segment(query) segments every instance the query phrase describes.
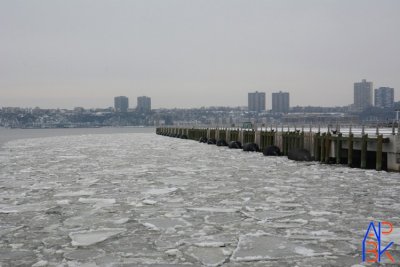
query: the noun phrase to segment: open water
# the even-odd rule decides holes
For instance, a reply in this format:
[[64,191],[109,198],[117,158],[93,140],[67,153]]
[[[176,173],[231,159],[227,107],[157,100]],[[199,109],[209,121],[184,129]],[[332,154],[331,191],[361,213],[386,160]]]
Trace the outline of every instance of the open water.
[[[370,221],[390,221],[395,229],[383,242],[394,241],[389,253],[400,263],[400,174],[348,168],[341,166],[294,162],[284,157],[265,157],[260,153],[251,153],[203,144],[192,141],[159,136],[141,129],[123,133],[90,133],[14,140],[4,143],[0,151],[0,266],[224,266],[360,266],[361,262],[361,246],[364,235]],[[381,258],[388,267],[392,265],[386,256]]]

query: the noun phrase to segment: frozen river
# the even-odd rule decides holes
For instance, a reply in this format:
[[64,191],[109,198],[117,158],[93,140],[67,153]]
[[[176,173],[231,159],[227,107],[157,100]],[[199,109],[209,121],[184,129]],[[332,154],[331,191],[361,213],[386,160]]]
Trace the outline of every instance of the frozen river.
[[53,137],[15,140],[4,144],[0,152],[0,266],[188,266],[358,266],[361,262],[361,242],[370,221],[390,221],[395,227],[391,240],[396,243],[391,253],[399,263],[400,225],[400,174],[290,161],[286,158],[265,157],[260,153],[250,153],[160,136],[150,133],[121,133]]

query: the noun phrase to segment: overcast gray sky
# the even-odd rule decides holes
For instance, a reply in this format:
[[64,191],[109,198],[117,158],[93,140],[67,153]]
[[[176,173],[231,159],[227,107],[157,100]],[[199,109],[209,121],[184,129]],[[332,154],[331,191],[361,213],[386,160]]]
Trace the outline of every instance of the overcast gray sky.
[[130,97],[130,106],[136,106],[136,96],[145,95],[152,97],[153,108],[168,107],[232,106],[247,105],[247,92],[256,90],[267,92],[267,108],[271,107],[271,92],[282,90],[290,92],[291,105],[320,105],[325,106],[346,105],[353,102],[353,83],[364,78],[374,82],[374,87],[385,86],[394,87],[397,101],[396,89],[400,89],[400,0],[274,0],[143,0],[139,1],[97,0],[44,0],[38,1],[0,0],[0,106],[41,107],[45,108],[102,107],[113,106],[113,96],[124,95]]

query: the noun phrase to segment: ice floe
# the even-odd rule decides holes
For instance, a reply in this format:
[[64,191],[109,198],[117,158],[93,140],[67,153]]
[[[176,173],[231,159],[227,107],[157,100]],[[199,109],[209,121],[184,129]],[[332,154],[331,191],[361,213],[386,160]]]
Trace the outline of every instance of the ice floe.
[[39,261],[32,265],[32,267],[43,267],[48,266],[48,261],[42,260]]
[[88,246],[104,241],[109,238],[125,232],[127,230],[124,228],[105,228],[101,229],[91,230],[85,231],[71,232],[69,235],[72,241],[71,244],[74,246]]
[[322,253],[320,250],[318,253],[305,245],[300,245],[293,242],[288,239],[276,236],[268,235],[260,233],[255,234],[251,234],[245,235],[240,237],[238,245],[231,258],[234,261],[249,261],[270,260],[274,260],[304,257],[304,256],[329,255],[329,253]]
[[154,188],[149,190],[145,192],[145,194],[154,195],[159,195],[168,194],[176,191],[177,190],[179,189],[175,187],[170,187],[172,188]]
[[205,242],[194,243],[193,245],[197,246],[198,247],[224,247],[225,245],[225,243],[224,242],[214,241],[203,241]]
[[174,229],[188,226],[192,225],[185,220],[181,218],[171,218],[163,217],[165,218],[160,217],[162,218],[153,218],[145,220],[142,221],[142,224],[150,229],[154,230],[158,230],[163,229],[165,230],[173,228]]
[[150,205],[154,205],[158,202],[157,201],[148,199],[146,199],[142,201],[143,204]]
[[196,208],[188,208],[188,210],[197,211],[216,213],[233,213],[238,211],[240,210],[235,208],[215,207],[200,207]]
[[85,196],[89,196],[95,194],[95,191],[85,190],[79,190],[77,191],[67,191],[58,193],[53,196],[58,197],[68,197]]
[[113,206],[116,202],[116,200],[114,199],[109,199],[91,198],[79,198],[79,200],[77,200],[81,203],[88,204],[94,204],[95,207],[99,208]]
[[18,208],[12,205],[8,205],[0,204],[0,213],[17,213],[19,212]]
[[225,262],[229,259],[229,255],[225,254],[223,249],[219,248],[199,247],[190,247],[186,253],[201,262],[203,266],[214,267],[219,266]]

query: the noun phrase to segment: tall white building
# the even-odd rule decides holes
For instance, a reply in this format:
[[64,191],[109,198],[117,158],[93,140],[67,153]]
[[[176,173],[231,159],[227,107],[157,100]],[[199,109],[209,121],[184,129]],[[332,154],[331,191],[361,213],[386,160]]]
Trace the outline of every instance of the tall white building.
[[265,92],[259,92],[257,91],[253,93],[248,93],[248,110],[257,112],[264,111],[266,110],[265,99]]
[[385,108],[389,108],[393,107],[394,103],[394,88],[386,87],[381,87],[377,89],[375,89],[375,106],[378,107]]
[[358,82],[354,83],[354,110],[357,111],[363,111],[364,109],[369,107],[373,105],[373,84],[372,82],[368,82],[364,79],[360,82]]

